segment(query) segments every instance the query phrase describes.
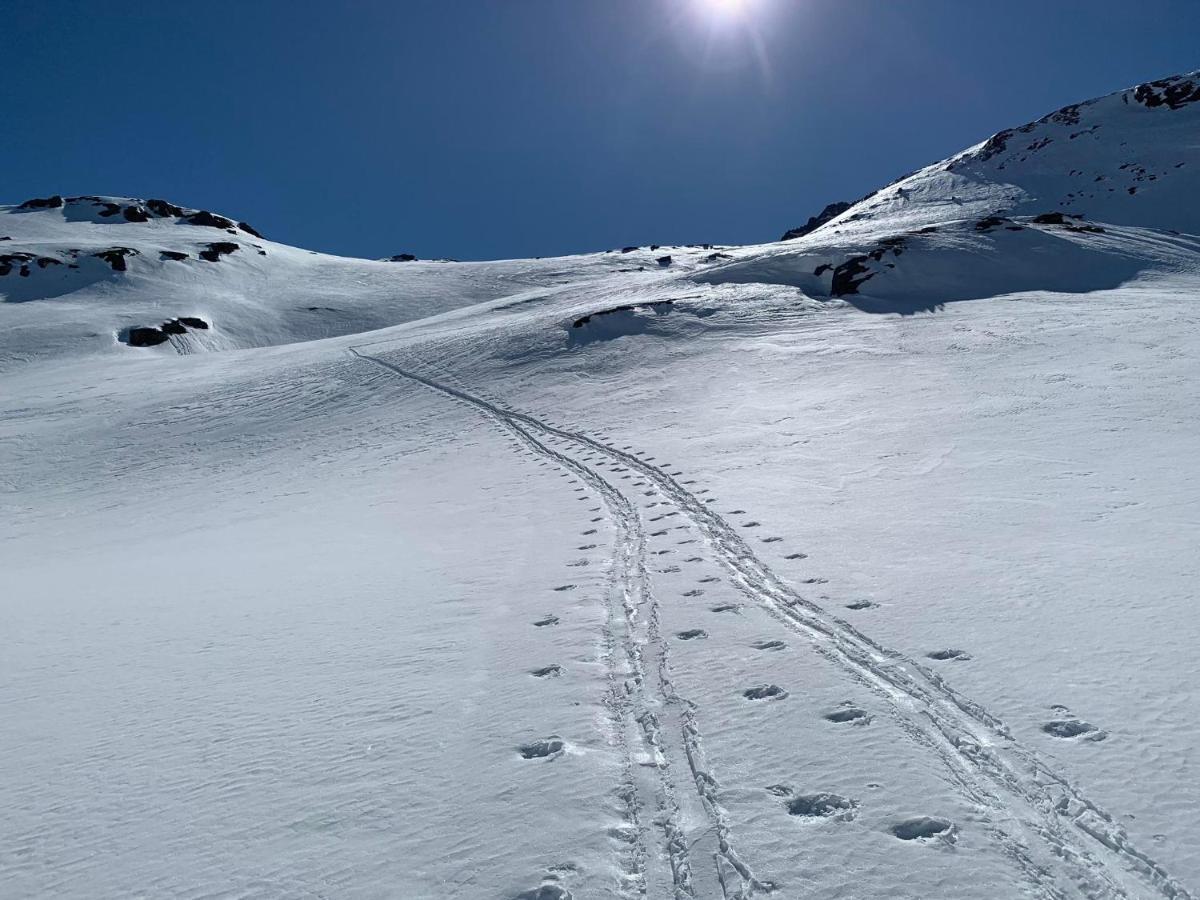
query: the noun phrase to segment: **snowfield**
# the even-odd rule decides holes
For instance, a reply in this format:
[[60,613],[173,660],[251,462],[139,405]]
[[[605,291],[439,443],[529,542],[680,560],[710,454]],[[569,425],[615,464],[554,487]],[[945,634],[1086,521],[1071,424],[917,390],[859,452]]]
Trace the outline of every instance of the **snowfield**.
[[794,898],[1187,898],[1200,896],[1199,615],[1200,459],[1200,76],[1179,76],[1051,114],[893,184],[798,239],[754,247],[646,247],[559,259],[482,263],[350,261],[275,244],[234,220],[134,198],[53,198],[0,215],[0,489],[0,717],[0,896],[15,897]]

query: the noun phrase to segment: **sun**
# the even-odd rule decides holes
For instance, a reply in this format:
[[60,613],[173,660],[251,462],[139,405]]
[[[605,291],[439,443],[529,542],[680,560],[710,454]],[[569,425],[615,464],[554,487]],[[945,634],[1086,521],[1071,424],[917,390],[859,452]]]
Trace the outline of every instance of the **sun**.
[[738,17],[745,13],[748,4],[748,0],[700,0],[712,14],[725,18],[733,18]]

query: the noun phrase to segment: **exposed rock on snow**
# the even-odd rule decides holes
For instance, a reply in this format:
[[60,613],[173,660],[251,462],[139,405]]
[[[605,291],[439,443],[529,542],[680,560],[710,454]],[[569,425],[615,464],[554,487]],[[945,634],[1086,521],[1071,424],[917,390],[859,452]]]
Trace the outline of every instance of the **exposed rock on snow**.
[[811,216],[804,225],[787,231],[779,240],[786,241],[805,236],[816,230],[826,223],[840,215],[850,208],[852,204],[845,202],[835,202],[827,205],[815,216]]
[[200,251],[198,255],[203,260],[210,262],[218,262],[221,256],[233,253],[241,249],[239,244],[232,242],[214,242],[206,245],[206,248]]
[[64,203],[63,198],[59,195],[53,195],[47,198],[32,198],[21,203],[17,208],[21,210],[46,209],[57,208],[63,207]]

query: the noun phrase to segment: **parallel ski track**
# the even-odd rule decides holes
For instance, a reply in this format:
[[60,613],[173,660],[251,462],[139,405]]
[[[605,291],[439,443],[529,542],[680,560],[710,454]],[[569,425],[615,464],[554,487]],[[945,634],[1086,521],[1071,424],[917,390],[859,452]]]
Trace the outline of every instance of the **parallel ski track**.
[[[351,348],[351,354],[469,404],[500,424],[533,451],[579,477],[598,493],[617,529],[610,589],[620,622],[609,622],[610,644],[619,644],[626,660],[627,673],[615,670],[615,660],[610,659],[612,713],[617,722],[635,721],[658,776],[655,819],[663,833],[663,852],[668,860],[676,898],[695,898],[691,851],[704,835],[690,843],[681,820],[681,804],[672,776],[672,756],[680,756],[687,766],[689,777],[716,841],[713,856],[715,880],[726,900],[744,900],[773,891],[774,885],[757,877],[732,846],[726,814],[716,797],[720,786],[706,764],[694,704],[679,695],[670,677],[668,644],[663,638],[646,558],[646,536],[639,512],[620,491],[590,467],[549,447],[528,430],[540,426],[509,414],[482,400]],[[627,796],[627,815],[638,832],[634,877],[646,891],[652,849],[645,844],[646,827],[634,796]],[[619,739],[626,755],[626,791],[636,791],[638,778],[625,727],[619,727]],[[673,753],[658,709],[678,718],[670,733],[678,735],[678,753]]]
[[[778,578],[724,519],[663,469],[587,435],[547,423],[529,414],[502,407],[471,393],[351,348],[352,354],[470,405],[523,435],[526,440],[599,490],[623,528],[636,528],[634,540],[645,543],[637,513],[627,499],[592,468],[539,442],[534,434],[551,435],[614,460],[645,477],[699,528],[739,589],[785,627],[809,637],[820,652],[888,701],[909,737],[938,755],[967,797],[996,815],[989,830],[1042,896],[1056,900],[1082,892],[1084,896],[1122,898],[1145,896],[1143,885],[1170,900],[1197,900],[1163,865],[1133,845],[1118,822],[1065,776],[1053,770],[1034,750],[1021,744],[1001,719],[954,689],[937,672],[895,650],[886,647],[808,599]],[[1051,873],[1030,854],[1024,841],[1010,834],[1003,821],[1010,821],[1042,842],[1053,859],[1061,860],[1074,884],[1067,894],[1050,881]],[[689,765],[711,819],[722,822],[720,845],[728,847],[728,827],[718,804],[701,786],[708,781],[700,755],[694,763],[689,750]],[[772,887],[757,880],[730,849],[725,863],[742,878],[736,897]],[[685,733],[695,722],[688,703],[682,703],[690,711],[683,719]],[[1125,873],[1135,873],[1141,882],[1130,889]],[[660,686],[664,697],[675,696],[669,681]],[[646,579],[644,560],[634,581]]]

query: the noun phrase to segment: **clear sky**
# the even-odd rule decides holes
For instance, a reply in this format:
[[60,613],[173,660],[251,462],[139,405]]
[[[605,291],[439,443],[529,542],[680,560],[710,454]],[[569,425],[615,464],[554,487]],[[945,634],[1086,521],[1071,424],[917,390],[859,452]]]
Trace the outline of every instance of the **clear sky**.
[[749,242],[774,239],[831,201],[856,198],[893,178],[1052,109],[1155,77],[1200,68],[1200,1],[1184,0],[722,0],[259,0],[80,2],[0,0],[0,162],[6,203],[49,193],[154,196],[243,218],[274,239],[313,249],[371,258],[401,252],[472,259],[560,254],[636,243]]

